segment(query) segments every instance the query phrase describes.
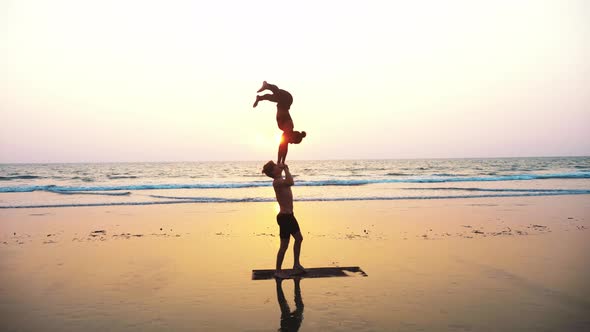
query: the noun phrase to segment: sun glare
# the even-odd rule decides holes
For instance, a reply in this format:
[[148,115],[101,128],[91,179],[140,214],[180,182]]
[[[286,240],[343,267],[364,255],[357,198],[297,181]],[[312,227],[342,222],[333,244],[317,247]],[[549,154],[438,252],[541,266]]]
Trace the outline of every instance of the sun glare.
[[282,133],[272,134],[267,134],[257,133],[250,138],[250,145],[258,150],[265,151],[275,151],[276,147],[281,143],[282,139]]

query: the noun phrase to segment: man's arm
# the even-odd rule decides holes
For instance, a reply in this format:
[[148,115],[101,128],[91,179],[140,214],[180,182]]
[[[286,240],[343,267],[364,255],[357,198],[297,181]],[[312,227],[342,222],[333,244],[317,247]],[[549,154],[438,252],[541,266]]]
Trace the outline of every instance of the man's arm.
[[294,185],[294,183],[293,178],[288,169],[288,165],[279,165],[283,170],[285,174],[285,178],[278,178],[273,181],[273,186],[290,186]]
[[289,186],[290,186],[294,185],[294,181],[292,176],[289,170],[288,165],[284,164],[283,163],[283,168],[285,175],[285,184]]

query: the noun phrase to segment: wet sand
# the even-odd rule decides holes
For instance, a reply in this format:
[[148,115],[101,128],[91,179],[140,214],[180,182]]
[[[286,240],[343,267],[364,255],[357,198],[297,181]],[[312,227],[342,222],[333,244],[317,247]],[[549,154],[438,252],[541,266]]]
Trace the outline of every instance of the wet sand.
[[[590,198],[585,195],[578,196],[401,201],[323,202],[296,202],[295,210],[303,232],[302,262],[306,267],[360,266],[369,277],[303,279],[299,281],[251,280],[251,270],[273,268],[278,242],[278,228],[275,221],[276,204],[266,203],[199,204],[0,210],[0,331],[103,331],[108,330],[159,331],[163,330],[276,331],[281,325],[306,331],[324,330],[479,331],[590,331]],[[290,250],[285,258],[286,268],[293,262]],[[287,316],[285,304],[295,313]]]

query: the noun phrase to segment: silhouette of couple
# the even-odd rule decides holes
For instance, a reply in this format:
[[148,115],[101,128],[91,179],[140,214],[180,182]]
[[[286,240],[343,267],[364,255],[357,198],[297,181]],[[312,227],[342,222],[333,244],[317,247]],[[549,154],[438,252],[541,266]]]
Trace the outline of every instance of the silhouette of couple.
[[[292,313],[286,300],[282,287],[283,279],[291,277],[293,273],[299,275],[307,272],[299,262],[301,246],[303,239],[299,225],[293,213],[293,197],[291,188],[294,184],[294,180],[285,161],[288,150],[288,144],[299,144],[306,135],[305,131],[295,131],[293,121],[290,115],[289,110],[294,100],[290,93],[264,81],[261,88],[257,92],[268,90],[273,94],[257,95],[253,107],[257,107],[258,103],[263,100],[277,103],[277,111],[276,118],[278,126],[283,132],[279,146],[276,165],[272,160],[263,165],[262,172],[273,179],[273,187],[280,210],[276,217],[280,230],[280,246],[277,254],[275,275],[277,298],[281,313],[281,326],[279,331],[298,331],[302,323],[304,306],[301,295],[300,281],[297,277],[293,279],[296,309]],[[294,258],[293,272],[282,271],[282,264],[292,235],[295,241],[293,248]]]
[[[307,273],[299,261],[301,245],[303,239],[299,225],[293,213],[293,197],[291,188],[294,184],[294,180],[285,161],[288,149],[288,144],[299,144],[306,135],[305,132],[294,131],[294,125],[291,117],[289,111],[293,98],[290,93],[264,81],[258,93],[269,89],[273,94],[257,95],[253,107],[256,107],[260,101],[265,100],[277,103],[277,113],[276,117],[278,126],[283,132],[281,141],[278,152],[278,160],[276,164],[272,161],[267,162],[263,167],[262,172],[273,179],[273,186],[276,198],[281,210],[277,215],[276,219],[280,229],[280,247],[277,254],[275,278],[286,278],[290,277],[292,273],[299,274]],[[285,253],[288,248],[291,235],[295,241],[293,248],[294,258],[293,272],[289,272],[282,270],[282,265]]]

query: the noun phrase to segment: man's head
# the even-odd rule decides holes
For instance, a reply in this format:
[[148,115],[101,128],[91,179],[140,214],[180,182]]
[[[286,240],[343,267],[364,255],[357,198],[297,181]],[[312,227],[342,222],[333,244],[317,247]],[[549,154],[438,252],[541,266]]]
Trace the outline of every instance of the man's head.
[[272,161],[272,160],[268,162],[263,166],[262,173],[274,179],[275,178],[281,174],[282,170],[282,169],[278,167],[279,166]]

